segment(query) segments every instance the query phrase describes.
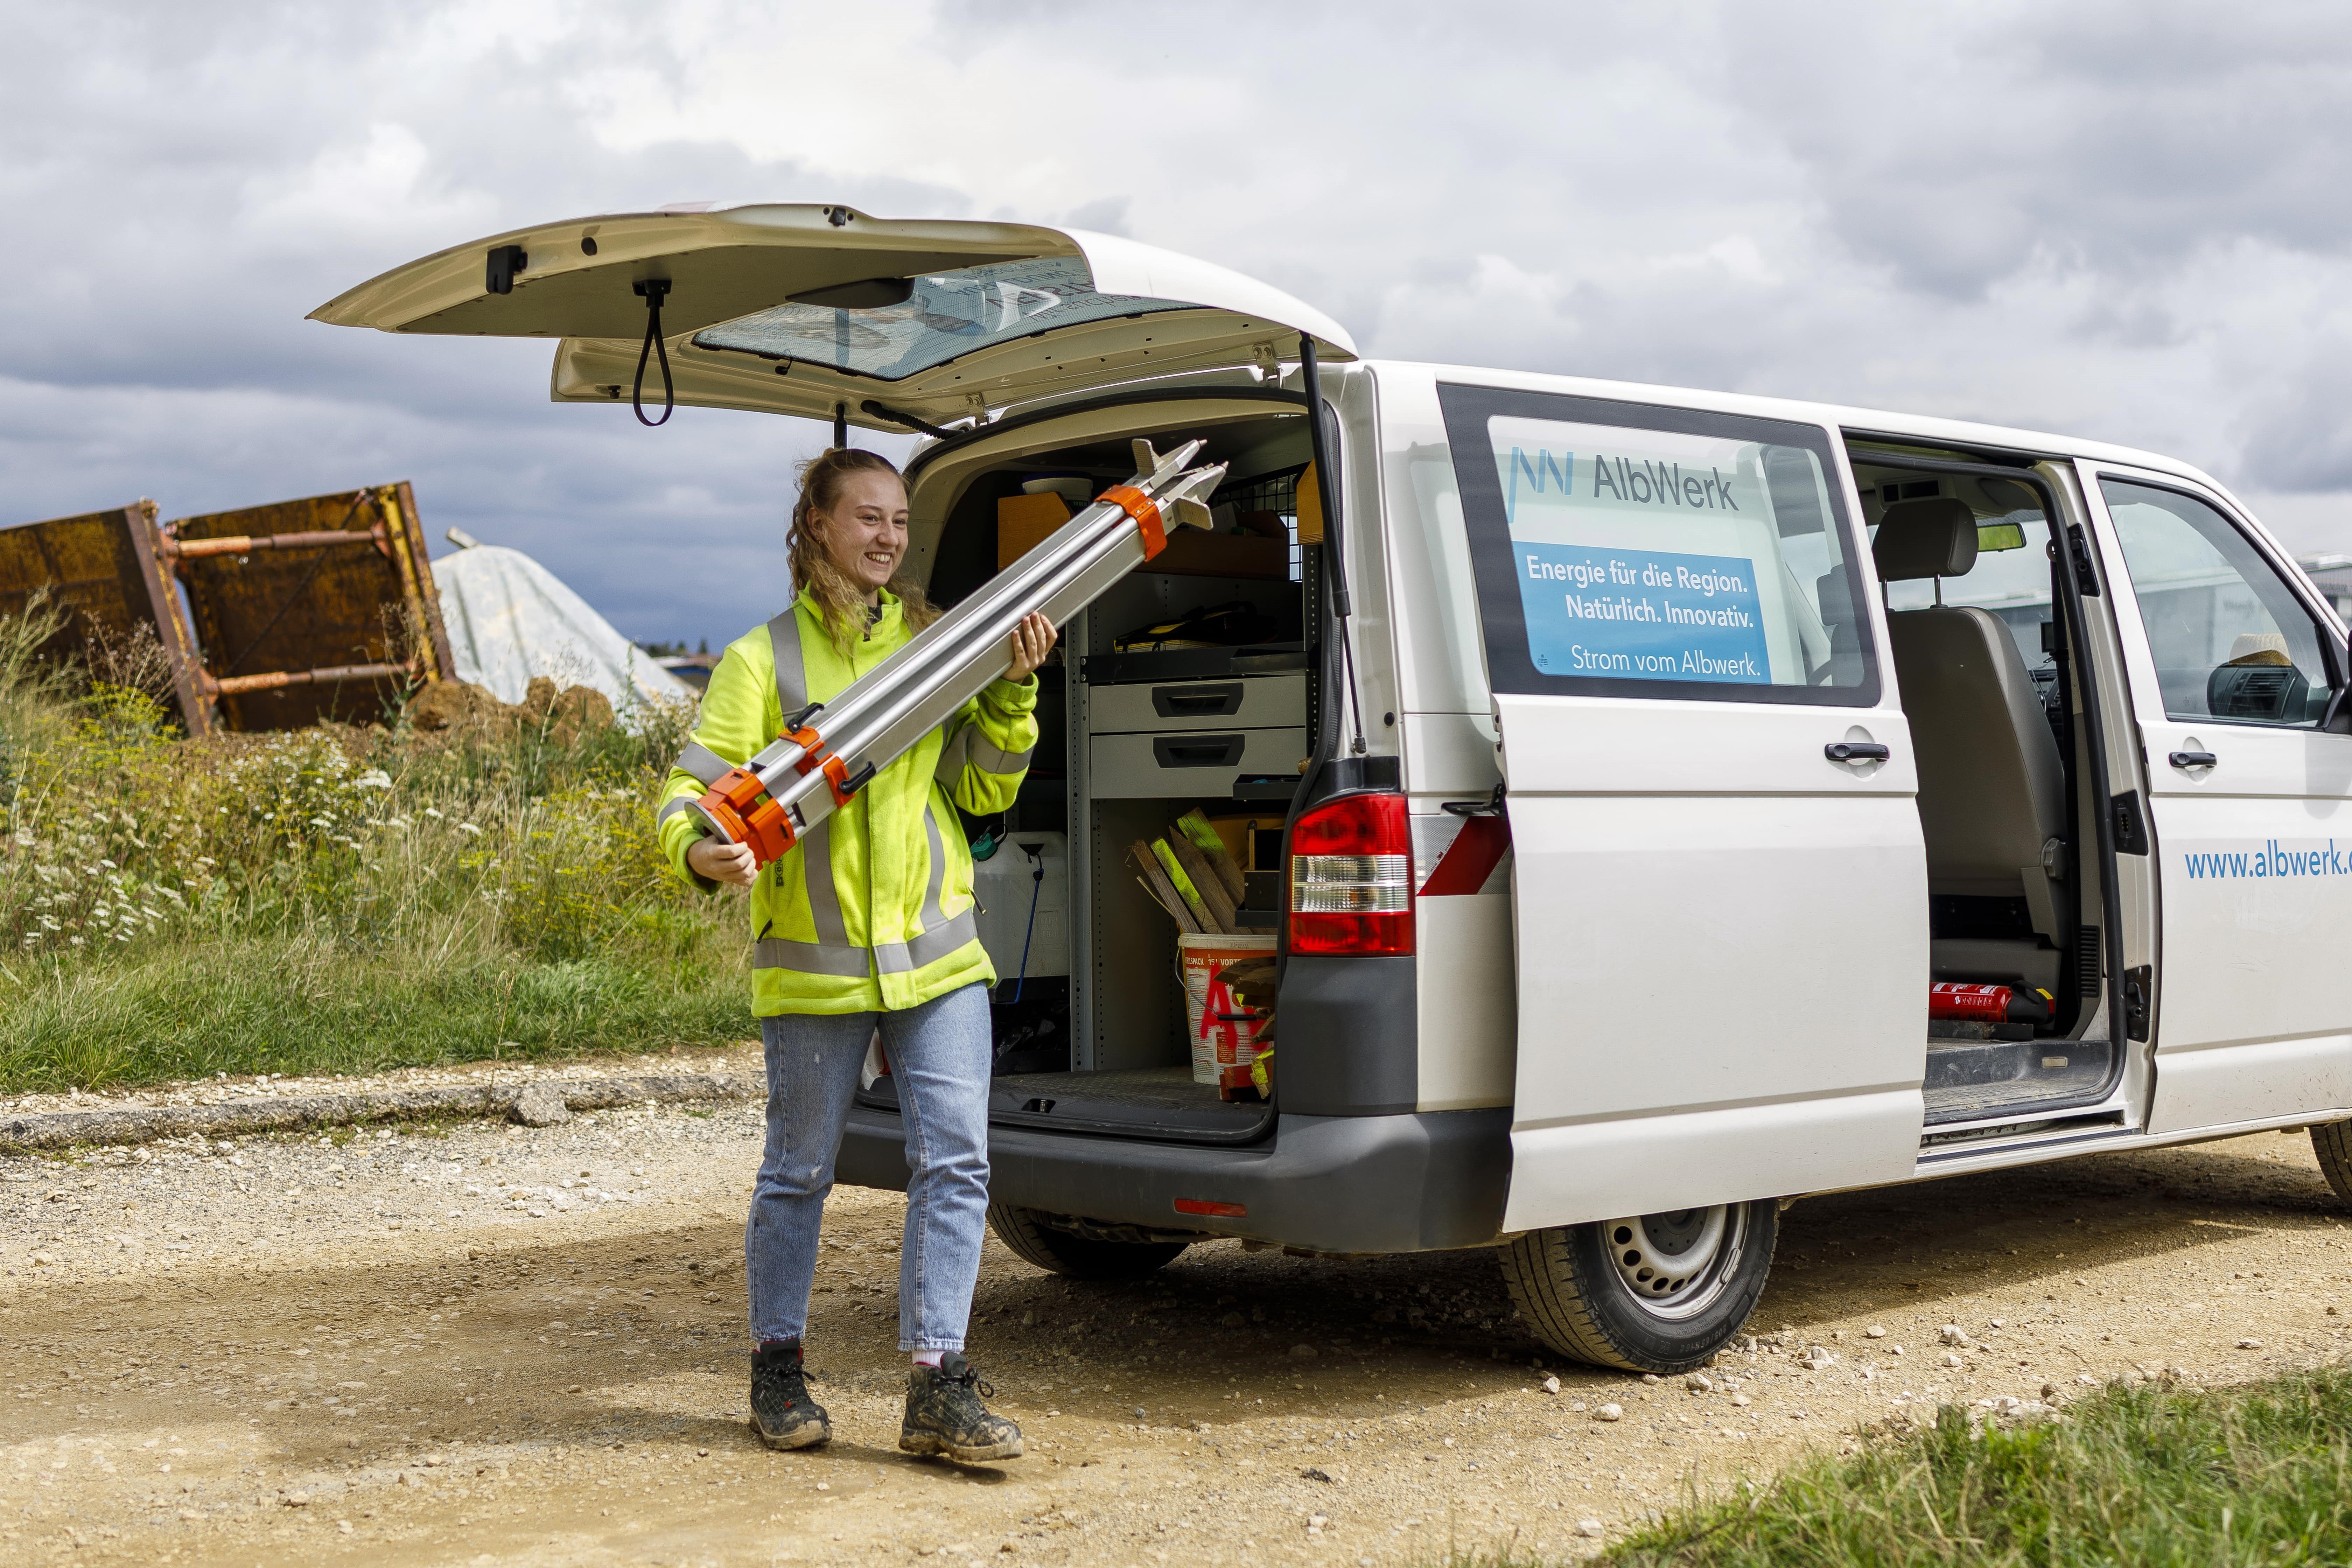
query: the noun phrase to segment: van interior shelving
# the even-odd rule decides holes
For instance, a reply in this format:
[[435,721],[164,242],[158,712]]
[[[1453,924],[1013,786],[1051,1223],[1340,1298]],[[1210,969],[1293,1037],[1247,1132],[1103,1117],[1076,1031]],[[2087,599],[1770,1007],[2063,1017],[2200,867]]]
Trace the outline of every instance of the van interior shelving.
[[2054,600],[2051,527],[2035,488],[2014,480],[1872,464],[1871,449],[1852,447],[1866,525],[1875,539],[1889,513],[1917,520],[1964,508],[1977,532],[1975,560],[1964,574],[1882,582],[1901,695],[1919,774],[1920,814],[1928,862],[1931,982],[2004,985],[2051,996],[2051,1017],[2032,1023],[1930,1022],[1923,1077],[1927,1127],[1938,1133],[1989,1122],[2014,1131],[2021,1121],[2101,1104],[2116,1089],[2123,1065],[2101,1011],[2105,932],[2075,670]]
[[[998,570],[998,502],[1053,476],[1084,476],[1094,491],[1124,479],[1134,465],[1129,441],[1137,437],[1164,444],[1201,436],[1207,443],[1199,461],[1228,464],[1210,505],[1220,520],[1279,518],[1284,537],[1223,531],[1207,538],[1174,537],[1159,563],[1176,570],[1138,570],[1098,599],[1066,628],[1057,664],[1041,672],[1040,733],[1028,780],[997,833],[1016,843],[1024,831],[1067,834],[1071,975],[1026,981],[1024,1004],[1008,1004],[1013,985],[995,993],[1001,1047],[1008,1026],[1029,1031],[1020,1056],[1001,1056],[991,1115],[998,1123],[1208,1143],[1249,1143],[1271,1131],[1272,1107],[1254,1098],[1227,1100],[1214,1084],[1195,1083],[1175,928],[1129,866],[1128,847],[1166,834],[1174,819],[1196,808],[1213,817],[1247,817],[1257,825],[1255,862],[1245,866],[1244,928],[1270,931],[1282,906],[1280,834],[1315,732],[1317,639],[1307,606],[1322,594],[1313,555],[1297,543],[1297,485],[1310,456],[1301,416],[1267,411],[1203,425],[1196,409],[1166,412],[1139,404],[1115,434],[1065,444],[1054,443],[1050,422],[1022,450],[951,474],[912,473],[912,505],[919,532],[926,515],[942,519],[932,554],[929,594],[944,608]],[[1220,610],[1223,624],[1206,634],[1154,639],[1145,630]],[[896,1106],[895,1087],[887,1077],[862,1096],[867,1105]],[[1010,1017],[1043,990],[1044,1010]],[[1038,1049],[1041,1016],[1054,1050]]]

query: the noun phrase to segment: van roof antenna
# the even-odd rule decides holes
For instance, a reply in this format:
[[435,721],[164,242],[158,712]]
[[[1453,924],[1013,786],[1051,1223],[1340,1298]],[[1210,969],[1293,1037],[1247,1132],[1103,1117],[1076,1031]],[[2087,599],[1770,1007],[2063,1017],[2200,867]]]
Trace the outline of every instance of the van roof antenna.
[[1318,497],[1324,520],[1327,568],[1334,614],[1339,623],[1341,658],[1351,717],[1351,754],[1361,756],[1366,751],[1349,632],[1351,607],[1345,570],[1343,523],[1339,504],[1339,490],[1330,465],[1316,346],[1311,334],[1302,333],[1299,340],[1303,388],[1307,403],[1310,447],[1317,479]]

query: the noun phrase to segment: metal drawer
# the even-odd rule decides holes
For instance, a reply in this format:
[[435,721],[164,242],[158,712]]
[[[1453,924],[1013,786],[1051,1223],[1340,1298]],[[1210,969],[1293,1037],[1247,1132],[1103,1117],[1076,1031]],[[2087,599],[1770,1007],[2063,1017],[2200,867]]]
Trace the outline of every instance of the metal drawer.
[[1157,733],[1094,734],[1090,742],[1088,789],[1094,798],[1210,797],[1228,795],[1237,776],[1264,774],[1294,776],[1307,746],[1306,730],[1300,727],[1213,731],[1193,730]]
[[1257,677],[1087,687],[1088,729],[1097,734],[1149,731],[1168,732],[1183,730],[1234,731],[1281,726],[1305,726],[1306,688],[1304,672]]

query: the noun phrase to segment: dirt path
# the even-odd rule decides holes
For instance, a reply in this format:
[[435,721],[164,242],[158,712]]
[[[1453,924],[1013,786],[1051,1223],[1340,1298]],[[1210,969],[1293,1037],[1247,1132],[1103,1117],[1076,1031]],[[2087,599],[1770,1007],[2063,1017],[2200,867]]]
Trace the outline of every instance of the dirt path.
[[[2276,1135],[1801,1204],[1785,1215],[1780,1262],[1754,1326],[1768,1342],[1720,1359],[1710,1392],[1562,1367],[1516,1326],[1491,1258],[1482,1252],[1349,1263],[1201,1246],[1145,1284],[1072,1288],[989,1246],[971,1351],[1032,1440],[1027,1459],[967,1471],[896,1453],[901,1359],[893,1348],[898,1198],[842,1189],[830,1214],[811,1353],[840,1436],[819,1454],[772,1456],[747,1438],[740,1212],[758,1148],[756,1110],[604,1111],[541,1131],[467,1123],[436,1133],[109,1152],[88,1161],[0,1160],[0,1562],[752,1564],[950,1559],[1071,1563],[1414,1563],[1505,1540],[1569,1556],[1675,1495],[1684,1478],[1766,1469],[1804,1448],[1937,1401],[2080,1393],[2080,1379],[2161,1373],[2226,1382],[2338,1352],[2352,1254],[2304,1137]],[[1796,1359],[1815,1344],[1835,1359],[1815,1371]]]

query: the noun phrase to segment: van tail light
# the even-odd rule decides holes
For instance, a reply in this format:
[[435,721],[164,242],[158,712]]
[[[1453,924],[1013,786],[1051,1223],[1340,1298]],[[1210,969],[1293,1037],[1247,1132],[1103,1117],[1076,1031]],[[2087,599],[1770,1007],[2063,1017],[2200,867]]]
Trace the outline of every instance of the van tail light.
[[1309,810],[1297,820],[1289,836],[1289,951],[1296,954],[1410,955],[1415,951],[1410,820],[1406,797],[1398,794],[1360,794],[1342,796]]

